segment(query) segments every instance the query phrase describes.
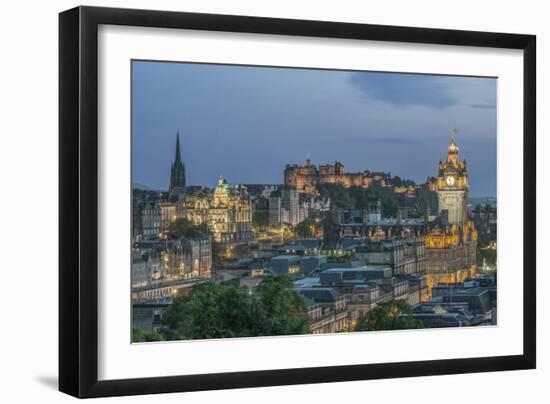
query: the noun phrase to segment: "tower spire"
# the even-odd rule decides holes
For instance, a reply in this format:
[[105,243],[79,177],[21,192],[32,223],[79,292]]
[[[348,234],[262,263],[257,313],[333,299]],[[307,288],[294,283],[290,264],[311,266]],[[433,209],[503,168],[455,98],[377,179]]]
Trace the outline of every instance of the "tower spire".
[[180,144],[179,135],[179,130],[177,133],[176,147],[175,158],[175,162],[180,162],[181,160]]
[[180,143],[179,136],[179,130],[177,133],[176,143],[175,160],[171,166],[170,187],[170,191],[179,190],[186,187],[186,181],[185,166],[181,159]]
[[458,156],[459,148],[456,142],[456,137],[457,129],[453,128],[451,130],[451,139],[448,148],[448,161],[452,162],[456,164],[458,161]]

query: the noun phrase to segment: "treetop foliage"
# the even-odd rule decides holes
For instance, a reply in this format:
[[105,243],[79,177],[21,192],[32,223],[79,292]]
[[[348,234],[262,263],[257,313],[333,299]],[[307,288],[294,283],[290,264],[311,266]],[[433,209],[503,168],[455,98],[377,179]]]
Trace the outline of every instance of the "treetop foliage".
[[365,315],[361,316],[356,324],[355,331],[369,331],[392,330],[414,329],[423,328],[422,322],[413,318],[411,306],[403,300],[392,300],[390,301],[381,303],[371,310]]
[[183,218],[178,218],[174,222],[170,224],[169,231],[173,236],[177,237],[196,238],[201,237],[207,234],[207,224],[196,225],[187,219]]
[[189,295],[175,299],[173,303],[167,310],[163,319],[163,326],[162,333],[167,340],[187,339],[204,339],[261,336],[306,334],[309,330],[309,319],[306,312],[305,300],[292,289],[292,280],[286,276],[272,276],[266,278],[253,292],[243,286],[239,287],[228,283],[224,284],[211,282],[207,282],[194,286]]

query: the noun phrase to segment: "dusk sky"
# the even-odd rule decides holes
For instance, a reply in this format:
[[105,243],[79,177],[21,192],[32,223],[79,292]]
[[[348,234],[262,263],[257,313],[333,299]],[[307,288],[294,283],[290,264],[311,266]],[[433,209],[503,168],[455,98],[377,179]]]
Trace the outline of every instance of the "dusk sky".
[[282,183],[284,166],[288,163],[305,163],[307,156],[316,164],[342,162],[348,172],[368,170],[384,171],[420,182],[436,175],[438,161],[445,158],[452,127],[456,128],[461,160],[466,158],[470,179],[470,197],[496,196],[496,79],[426,75],[215,65],[133,61],[133,182],[157,189],[167,190],[169,184],[170,166],[174,158],[176,134],[179,130],[188,185],[214,186],[220,175],[232,183]]

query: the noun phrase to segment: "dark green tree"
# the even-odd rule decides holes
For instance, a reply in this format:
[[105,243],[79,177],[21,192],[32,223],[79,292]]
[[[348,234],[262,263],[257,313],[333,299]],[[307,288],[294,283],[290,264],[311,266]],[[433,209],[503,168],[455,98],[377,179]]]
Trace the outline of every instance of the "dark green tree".
[[478,242],[477,249],[477,265],[479,266],[483,265],[484,258],[488,265],[496,265],[497,256],[497,252],[496,249],[484,248],[481,247],[479,243]]
[[295,226],[295,231],[298,237],[306,238],[315,236],[322,226],[321,222],[322,220],[320,214],[312,214]]
[[267,227],[269,224],[269,216],[268,212],[264,211],[255,211],[253,214],[252,219],[253,225],[256,227]]
[[343,263],[350,262],[356,260],[356,257],[354,253],[348,252],[341,255],[336,256],[332,255],[329,255],[326,260],[330,263]]
[[293,285],[291,278],[286,275],[268,276],[257,288],[256,292],[260,299],[261,304],[262,320],[259,329],[260,335],[288,335],[305,334],[309,332],[309,318],[306,312],[306,303],[303,297],[291,289]]
[[166,339],[172,340],[185,339],[202,339],[244,337],[266,335],[286,335],[307,333],[309,329],[309,324],[304,301],[300,295],[290,289],[292,285],[290,279],[275,277],[268,277],[257,289],[255,293],[250,292],[247,287],[238,287],[229,283],[206,282],[195,286],[188,296],[177,298],[167,310],[163,318],[163,327],[162,332]]
[[323,249],[331,250],[336,248],[339,242],[339,231],[337,223],[337,213],[334,209],[325,213],[325,216],[322,222],[323,230]]
[[207,282],[193,287],[189,295],[175,299],[173,304],[169,306],[163,318],[164,327],[162,332],[169,340],[184,339],[202,339],[249,336],[253,333],[255,302],[255,296],[249,294],[247,288],[236,287],[232,285]]
[[146,342],[163,341],[164,339],[163,335],[158,332],[155,331],[151,332],[146,332],[139,328],[133,328],[132,331],[132,342]]
[[353,202],[354,208],[361,209],[367,209],[368,203],[368,198],[370,194],[368,190],[361,187],[353,186],[348,189],[348,191]]
[[412,315],[412,310],[410,305],[403,300],[391,300],[391,301],[378,304],[374,309],[370,310],[367,314],[360,317],[355,327],[355,331],[370,331],[391,330],[414,329],[423,328],[422,322],[414,319]]
[[396,216],[398,209],[398,202],[397,204],[396,198],[386,198],[388,199],[383,199],[382,204],[382,215],[385,216]]
[[310,220],[306,219],[296,225],[295,227],[295,231],[298,237],[302,237],[305,238],[310,237],[313,235],[311,229],[311,224]]
[[354,207],[354,203],[349,193],[346,188],[341,185],[333,184],[322,184],[318,186],[318,190],[323,197],[329,197],[333,206],[337,208],[341,208],[348,209]]
[[322,184],[317,187],[321,195],[329,197],[334,208],[351,209],[367,209],[368,203],[368,198],[373,197],[380,198],[382,205],[382,212],[383,216],[395,216],[399,205],[398,200],[398,196],[391,187],[383,187],[377,184],[373,185],[367,189],[362,187],[354,186],[347,188],[341,185],[335,184]]
[[170,224],[169,231],[173,236],[178,237],[196,238],[205,235],[207,232],[207,228],[206,224],[196,225],[184,218],[179,218],[174,222]]

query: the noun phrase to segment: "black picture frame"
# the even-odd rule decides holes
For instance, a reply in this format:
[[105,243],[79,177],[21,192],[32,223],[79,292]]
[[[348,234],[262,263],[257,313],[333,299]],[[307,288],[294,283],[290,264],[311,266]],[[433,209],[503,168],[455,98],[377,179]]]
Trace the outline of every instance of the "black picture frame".
[[[536,162],[536,37],[532,35],[463,31],[286,19],[110,8],[78,7],[59,14],[59,287],[59,391],[81,398],[298,384],[510,370],[536,368]],[[290,369],[98,381],[98,134],[98,28],[100,24],[218,31],[416,43],[518,49],[523,50],[524,66],[523,113],[524,169],[523,208],[524,225],[523,240],[523,355],[506,356]]]

